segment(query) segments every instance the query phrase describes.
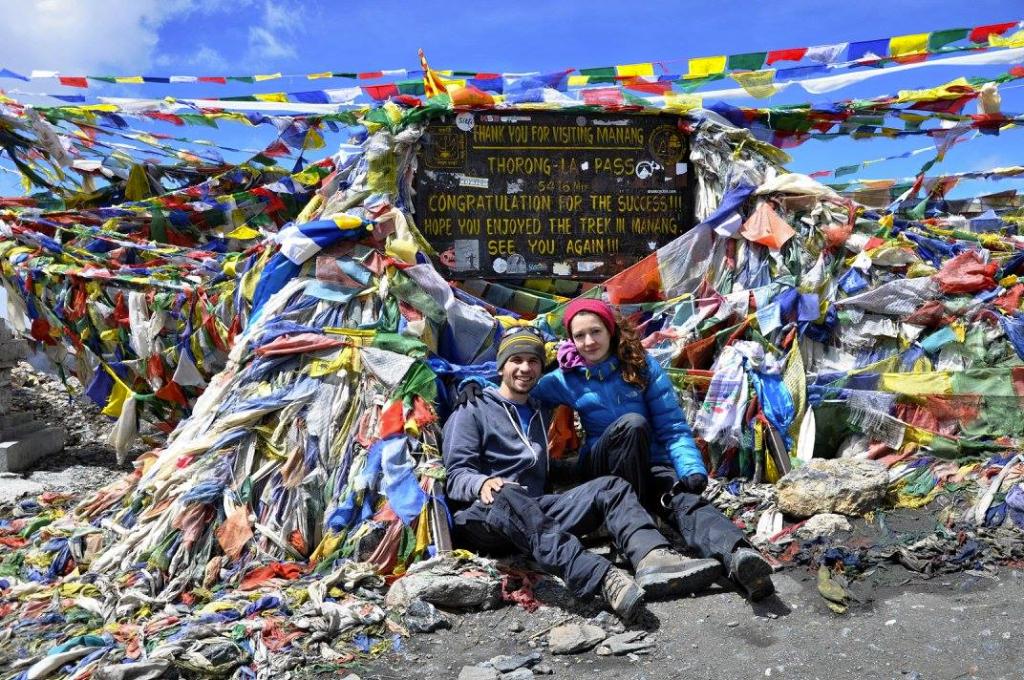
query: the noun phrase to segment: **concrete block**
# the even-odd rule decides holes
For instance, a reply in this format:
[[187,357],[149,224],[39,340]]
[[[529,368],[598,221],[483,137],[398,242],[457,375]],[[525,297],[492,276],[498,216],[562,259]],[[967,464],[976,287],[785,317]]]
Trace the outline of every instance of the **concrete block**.
[[49,427],[27,434],[16,440],[0,442],[0,472],[14,472],[26,470],[32,466],[34,462],[46,456],[60,452],[64,447],[66,439],[66,431],[59,427]]
[[37,421],[24,418],[24,414],[19,414],[21,418],[16,418],[0,417],[0,442],[6,442],[19,440],[35,431],[41,430],[44,426]]

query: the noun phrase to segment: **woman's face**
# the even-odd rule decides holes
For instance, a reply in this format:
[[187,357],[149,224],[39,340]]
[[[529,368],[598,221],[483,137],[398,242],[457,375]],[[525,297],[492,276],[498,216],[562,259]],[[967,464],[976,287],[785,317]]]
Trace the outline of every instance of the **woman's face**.
[[570,326],[571,339],[579,353],[588,364],[595,364],[600,362],[610,356],[611,336],[607,328],[597,315],[589,312],[581,312],[573,316]]

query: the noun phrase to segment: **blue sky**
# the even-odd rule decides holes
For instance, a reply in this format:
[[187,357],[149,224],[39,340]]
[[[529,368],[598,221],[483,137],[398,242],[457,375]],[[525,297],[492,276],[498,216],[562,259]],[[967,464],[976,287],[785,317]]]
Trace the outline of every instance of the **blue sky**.
[[[516,3],[478,2],[331,3],[260,0],[137,0],[115,2],[88,0],[5,1],[18,12],[7,11],[0,32],[0,65],[22,73],[37,69],[58,70],[65,74],[230,75],[417,68],[416,48],[424,47],[433,67],[502,72],[541,71],[652,61],[678,62],[675,71],[684,70],[686,58],[853,41],[1024,19],[1021,3],[1007,0],[865,0],[829,3],[803,0],[715,2],[607,2],[602,0]],[[823,102],[935,86],[959,76],[996,75],[1005,67],[933,67],[889,75],[816,98],[798,89],[761,103]],[[800,171],[828,169],[928,146],[926,138],[896,140],[810,142],[790,151],[794,158],[791,168]],[[985,137],[957,146],[933,172],[974,170],[1023,162],[1024,132],[1013,129],[998,137]],[[278,80],[262,86],[208,87],[153,85],[92,87],[88,92],[124,96],[224,94],[347,86],[347,81]],[[201,128],[192,134],[254,148],[265,144],[274,130],[232,127],[216,134]],[[874,166],[857,177],[899,177],[913,175],[930,154]],[[28,83],[0,79],[0,88],[59,93],[62,89],[45,80]],[[954,196],[1016,187],[1020,182],[976,183],[960,187]],[[1002,94],[1004,112],[1021,112],[1022,89],[1005,88]],[[163,124],[153,128],[174,134],[181,132]]]

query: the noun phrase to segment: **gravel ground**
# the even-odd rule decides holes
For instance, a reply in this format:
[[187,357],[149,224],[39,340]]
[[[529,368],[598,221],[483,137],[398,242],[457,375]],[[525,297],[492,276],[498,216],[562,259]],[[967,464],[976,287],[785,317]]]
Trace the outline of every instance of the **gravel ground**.
[[[132,470],[131,463],[118,465],[114,451],[105,442],[114,420],[101,414],[99,409],[89,398],[72,396],[61,382],[54,377],[34,370],[28,363],[21,363],[12,370],[12,405],[15,410],[43,424],[63,427],[67,433],[66,449],[59,454],[37,462],[35,468],[28,473],[17,475],[7,475],[0,485],[0,500],[5,500],[8,495],[25,490],[36,493],[36,484],[44,490],[85,494],[110,482],[111,476]],[[72,377],[72,388],[80,393],[81,387]],[[133,455],[146,449],[141,447]]]

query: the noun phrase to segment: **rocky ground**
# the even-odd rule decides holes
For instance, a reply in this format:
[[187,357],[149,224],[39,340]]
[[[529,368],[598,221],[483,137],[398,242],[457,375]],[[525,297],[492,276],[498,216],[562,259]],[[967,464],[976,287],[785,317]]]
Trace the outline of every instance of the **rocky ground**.
[[[38,494],[45,490],[83,494],[110,482],[112,475],[132,470],[130,463],[118,466],[113,449],[104,443],[113,421],[100,413],[100,409],[87,398],[72,396],[60,381],[52,376],[34,371],[27,363],[21,363],[12,370],[12,410],[40,423],[63,427],[67,433],[66,449],[59,455],[42,460],[27,474],[0,474],[0,503],[26,493]],[[77,381],[72,386],[77,392],[81,391]]]
[[[927,577],[894,564],[880,564],[844,584],[852,597],[846,614],[833,614],[820,595],[814,566],[788,566],[775,576],[778,594],[753,606],[724,584],[698,597],[653,603],[643,626],[628,632],[594,602],[578,602],[553,580],[542,581],[534,592],[542,607],[531,613],[516,605],[480,612],[442,611],[449,628],[399,639],[397,649],[377,659],[325,675],[308,668],[298,676],[395,680],[412,678],[518,680],[548,675],[554,678],[842,678],[953,679],[1024,677],[1020,614],[1024,593],[1024,563]],[[0,502],[27,493],[62,491],[84,495],[132,467],[116,464],[113,451],[103,443],[111,423],[90,403],[70,396],[60,383],[23,365],[14,370],[15,404],[40,421],[63,425],[68,432],[68,449],[27,473],[0,478]],[[861,543],[882,541],[881,525],[886,535],[925,534],[935,528],[933,509],[888,514],[884,522],[855,520],[851,538]]]

